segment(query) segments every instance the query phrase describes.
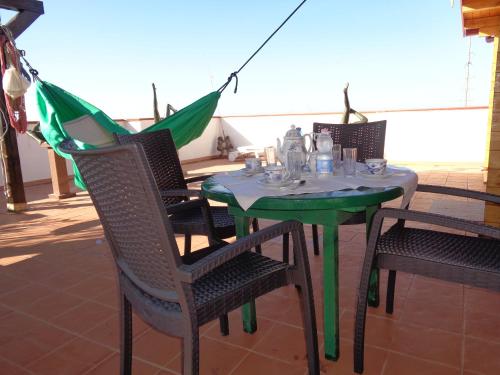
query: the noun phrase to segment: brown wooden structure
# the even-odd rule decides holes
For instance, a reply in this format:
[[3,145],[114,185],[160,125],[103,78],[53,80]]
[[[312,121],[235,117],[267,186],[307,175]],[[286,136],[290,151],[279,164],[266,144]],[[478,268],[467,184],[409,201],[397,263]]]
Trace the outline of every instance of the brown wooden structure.
[[[486,146],[487,154],[486,158],[487,172],[487,192],[500,194],[500,57],[499,53],[500,21],[500,0],[462,0],[461,5],[463,29],[464,36],[482,36],[486,37],[488,42],[494,40],[495,44],[493,58],[489,107],[488,141]],[[500,227],[500,207],[492,205],[487,205],[485,212],[485,221],[490,224]]]
[[[6,183],[4,187],[7,197],[7,209],[10,211],[20,211],[26,209],[26,201],[18,148],[16,134],[8,122],[9,130],[1,142],[1,147],[2,155],[5,161],[5,179]],[[17,11],[18,12],[6,25],[10,30],[15,39],[32,24],[40,15],[44,13],[43,2],[35,0],[0,0],[0,8]],[[0,86],[0,109],[7,114],[3,91]],[[0,81],[2,77],[0,73]]]

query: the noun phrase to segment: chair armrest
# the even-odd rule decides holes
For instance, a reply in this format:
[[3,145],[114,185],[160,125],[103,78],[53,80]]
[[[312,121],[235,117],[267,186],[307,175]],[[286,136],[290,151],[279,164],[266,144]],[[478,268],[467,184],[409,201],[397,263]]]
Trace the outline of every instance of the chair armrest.
[[209,178],[213,176],[213,174],[209,175],[202,175],[193,177],[185,178],[186,185],[187,184],[188,184],[196,182],[204,181]]
[[199,208],[208,208],[208,203],[206,199],[204,198],[199,198],[201,199],[196,199],[169,205],[165,207],[169,215],[192,209]]
[[198,190],[184,189],[170,189],[168,190],[162,190],[161,189],[160,194],[162,198],[181,197],[187,198],[192,197],[201,198],[201,192]]
[[500,240],[500,228],[493,227],[488,225],[466,220],[443,215],[411,210],[387,208],[379,209],[374,218],[374,222],[380,223],[383,218],[392,218],[407,221],[413,221],[435,225],[448,228],[470,232]]
[[417,191],[457,196],[470,198],[485,201],[492,203],[500,204],[500,195],[499,195],[471,190],[449,187],[435,185],[417,184]]
[[233,243],[225,246],[217,250],[200,260],[190,265],[181,265],[178,269],[182,282],[192,283],[216,268],[221,265],[243,253],[265,242],[282,235],[302,228],[302,224],[296,221],[287,221],[281,223],[275,224],[244,237]]

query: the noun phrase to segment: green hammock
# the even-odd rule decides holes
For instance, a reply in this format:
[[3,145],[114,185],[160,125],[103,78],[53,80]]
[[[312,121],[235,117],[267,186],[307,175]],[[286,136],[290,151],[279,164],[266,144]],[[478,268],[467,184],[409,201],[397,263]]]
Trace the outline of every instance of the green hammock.
[[[112,133],[125,134],[131,133],[116,123],[102,111],[91,104],[72,94],[46,81],[36,81],[36,95],[40,118],[40,129],[45,139],[59,156],[72,160],[70,155],[60,152],[58,146],[64,139],[73,138],[78,147],[82,149],[90,149],[98,147],[98,145],[84,142],[71,136],[64,124],[71,123],[87,116],[91,118],[105,135],[111,137]],[[151,132],[167,128],[171,130],[177,148],[184,146],[201,135],[211,119],[216,108],[220,95],[220,91],[215,91],[201,98],[169,117],[143,130],[143,132]],[[78,169],[73,161],[73,167],[75,179],[75,185],[82,189],[86,189]]]

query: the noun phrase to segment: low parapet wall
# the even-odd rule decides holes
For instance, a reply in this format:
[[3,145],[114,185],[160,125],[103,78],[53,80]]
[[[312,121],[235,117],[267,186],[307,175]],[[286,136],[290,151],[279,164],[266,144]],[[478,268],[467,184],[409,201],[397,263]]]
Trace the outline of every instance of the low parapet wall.
[[[370,121],[387,120],[385,156],[391,163],[430,163],[444,165],[466,164],[482,165],[485,159],[488,107],[476,107],[474,108],[456,108],[373,111],[364,112]],[[218,155],[216,144],[217,137],[224,131],[225,135],[229,135],[235,147],[249,145],[275,145],[277,136],[282,138],[291,124],[299,125],[305,133],[311,132],[313,122],[339,122],[342,113],[306,113],[302,114],[275,114],[213,117],[202,136],[179,150],[181,161],[197,160]],[[42,148],[27,135],[18,135],[18,141],[24,182],[45,181],[50,178],[50,173],[46,149]],[[135,120],[117,120],[127,126],[139,130],[152,124],[152,119],[139,119]]]

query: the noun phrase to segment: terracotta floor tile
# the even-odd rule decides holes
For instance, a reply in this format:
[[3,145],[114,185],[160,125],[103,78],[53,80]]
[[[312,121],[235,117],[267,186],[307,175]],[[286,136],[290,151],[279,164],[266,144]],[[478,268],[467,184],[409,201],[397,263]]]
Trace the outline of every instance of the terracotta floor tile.
[[0,374],[11,375],[30,375],[30,372],[9,362],[4,359],[0,358]]
[[[119,331],[119,317],[118,313],[114,313],[111,318],[94,327],[93,329],[84,333],[84,336],[103,345],[119,350],[120,345],[119,338],[120,338]],[[134,337],[138,337],[150,328],[140,319],[136,317],[133,317],[133,327],[132,331]]]
[[465,300],[465,310],[468,312],[493,312],[500,311],[500,301],[499,294],[495,292],[483,289],[475,288],[464,288]]
[[[389,348],[394,334],[399,326],[397,322],[391,319],[390,319],[368,315],[365,326],[365,340],[366,344],[372,345],[385,348]],[[346,339],[353,340],[354,334],[354,325],[355,319],[354,312],[347,310],[342,313],[340,323],[340,337]]]
[[268,333],[274,323],[264,318],[258,316],[258,328],[256,332],[252,334],[245,333],[242,327],[242,321],[240,309],[239,309],[229,313],[229,320],[230,334],[227,336],[221,336],[219,324],[217,320],[204,334],[204,335],[217,341],[221,341],[221,342],[239,346],[246,349],[251,349]]
[[57,348],[75,337],[67,333],[47,324],[38,321],[17,313],[12,313],[3,317],[0,321],[0,354],[15,364],[26,365],[45,355],[56,348]]
[[33,316],[46,320],[52,320],[56,317],[63,314],[84,302],[81,298],[61,292],[54,292],[46,296],[29,305],[20,307],[21,310]]
[[154,330],[149,330],[145,333],[134,340],[133,356],[143,360],[160,366],[164,366],[178,355],[181,349],[181,341],[179,338],[171,337]]
[[[232,373],[233,370],[248,353],[248,352],[240,348],[213,340],[207,337],[202,337],[200,340],[200,374],[211,374],[224,375]],[[181,356],[177,355],[173,360],[168,363],[166,367],[180,373],[181,370]]]
[[3,270],[1,266],[0,268],[0,295],[1,295],[13,292],[15,290],[23,287],[25,283],[23,280],[10,275],[8,275],[4,272],[2,272]]
[[445,283],[419,277],[415,277],[408,293],[401,318],[402,322],[416,324],[432,328],[437,328],[456,333],[462,333],[463,329],[464,310],[463,285]]
[[111,355],[112,351],[104,347],[83,339],[77,338],[45,357],[29,365],[27,368],[38,375],[72,375],[84,373]]
[[[287,326],[277,323],[272,327],[270,331],[253,349],[253,351],[280,359],[292,364],[304,366],[307,362],[305,341],[303,330],[295,327]],[[318,342],[322,339],[318,338]]]
[[394,331],[391,344],[390,349],[394,351],[428,360],[442,363],[457,368],[461,366],[462,346],[462,336],[455,334],[428,328],[399,324]]
[[[320,364],[321,374],[334,375],[349,375],[353,374],[353,341],[340,339],[340,357],[338,361],[334,361],[326,360],[324,357],[323,351],[320,352]],[[363,375],[380,375],[389,353],[384,350],[368,346],[365,346],[364,369]],[[403,375],[404,373],[399,374]]]
[[492,341],[500,342],[500,318],[499,314],[492,311],[486,311],[466,310],[465,317],[465,334],[468,335]]
[[386,365],[383,374],[386,375],[428,375],[460,375],[460,370],[438,364],[417,359],[401,355],[392,352],[388,357]]
[[0,303],[16,308],[29,305],[45,297],[50,295],[53,291],[52,289],[37,283],[24,283],[24,286],[0,297]]
[[[120,366],[120,355],[115,353],[114,355],[106,359],[96,367],[85,373],[85,375],[106,375],[119,374]],[[139,375],[156,375],[160,369],[149,364],[139,360],[137,358],[133,358],[132,363],[132,373]]]
[[306,367],[296,367],[292,365],[273,359],[256,354],[250,353],[236,369],[234,370],[232,374],[239,375],[253,375],[257,374],[276,375],[281,375],[285,374],[290,375],[302,375],[306,372]]
[[65,292],[84,298],[91,299],[117,287],[114,280],[110,278],[100,276],[96,276],[85,280],[76,285],[65,290]]
[[464,365],[464,370],[479,372],[486,375],[500,374],[500,343],[493,343],[469,337],[466,337],[465,342]]
[[120,306],[119,305],[119,296],[115,288],[113,288],[103,293],[98,295],[91,298],[94,301],[98,302],[116,310],[119,310]]
[[77,306],[73,309],[66,312],[66,313],[52,319],[54,324],[70,331],[75,332],[80,334],[93,328],[116,314],[116,311],[108,307],[89,301]]
[[41,283],[50,287],[56,289],[64,290],[70,288],[75,285],[80,283],[86,279],[93,277],[87,273],[80,271],[75,268],[70,269],[65,269],[61,272],[45,280],[41,281]]

